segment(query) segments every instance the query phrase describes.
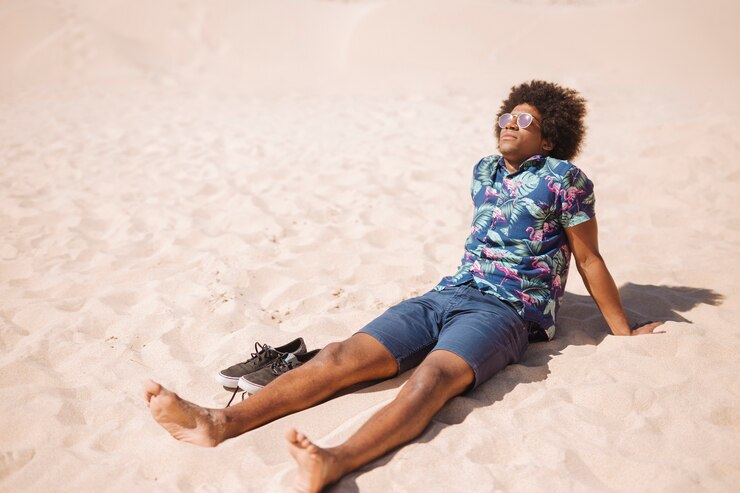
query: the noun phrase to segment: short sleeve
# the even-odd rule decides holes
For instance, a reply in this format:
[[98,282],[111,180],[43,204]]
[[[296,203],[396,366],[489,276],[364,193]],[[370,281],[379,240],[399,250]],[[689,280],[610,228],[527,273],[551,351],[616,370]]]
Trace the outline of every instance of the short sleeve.
[[560,222],[564,228],[572,227],[587,221],[595,216],[595,200],[593,183],[581,170],[574,166],[567,172],[563,178],[559,197],[560,201]]
[[481,182],[478,177],[478,171],[481,164],[485,160],[481,159],[473,168],[473,170],[470,188],[471,194],[471,198],[475,201],[475,196],[482,187],[483,186]]

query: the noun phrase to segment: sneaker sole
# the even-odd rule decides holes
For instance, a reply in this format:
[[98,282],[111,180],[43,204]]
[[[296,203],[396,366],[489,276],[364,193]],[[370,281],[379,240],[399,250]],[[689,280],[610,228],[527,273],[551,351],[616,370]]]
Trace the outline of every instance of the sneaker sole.
[[247,392],[253,394],[259,391],[264,388],[264,386],[250,382],[241,378],[238,383],[238,387],[242,390]]
[[218,383],[227,388],[232,390],[238,388],[238,384],[239,378],[229,377],[225,376],[220,373],[217,373],[215,378]]

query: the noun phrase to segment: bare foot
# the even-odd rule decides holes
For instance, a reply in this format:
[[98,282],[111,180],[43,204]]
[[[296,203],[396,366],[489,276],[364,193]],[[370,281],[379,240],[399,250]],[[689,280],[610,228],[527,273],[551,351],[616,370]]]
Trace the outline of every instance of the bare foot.
[[177,394],[171,392],[152,380],[148,380],[144,385],[146,398],[152,415],[156,421],[168,431],[175,438],[190,443],[205,447],[214,447],[223,441],[220,420],[214,415],[213,411],[203,408],[180,398]]
[[341,476],[341,471],[336,457],[326,450],[315,445],[304,435],[291,428],[286,434],[286,438],[289,444],[289,451],[298,464],[298,471],[294,486],[294,491],[302,493],[311,493],[320,492],[322,488],[338,480]]

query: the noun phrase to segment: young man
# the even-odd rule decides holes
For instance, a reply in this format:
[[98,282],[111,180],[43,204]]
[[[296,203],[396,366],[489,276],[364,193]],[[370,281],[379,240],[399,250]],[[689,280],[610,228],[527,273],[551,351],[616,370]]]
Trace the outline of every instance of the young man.
[[579,152],[584,132],[585,100],[574,91],[549,82],[535,81],[514,87],[501,107],[496,133],[501,154],[485,157],[474,167],[471,193],[475,208],[472,226],[458,273],[444,278],[430,293],[397,304],[345,341],[328,345],[307,363],[283,375],[241,403],[227,409],[208,409],[189,403],[151,380],[146,385],[146,398],[153,417],[176,438],[203,446],[212,446],[291,413],[306,409],[357,383],[388,378],[416,366],[415,371],[393,401],[370,418],[353,436],[337,447],[322,449],[294,429],[287,431],[288,447],[298,466],[296,491],[318,491],[359,467],[418,436],[448,400],[478,386],[507,365],[518,361],[532,340],[553,338],[559,304],[565,287],[571,253],[589,291],[615,336],[652,333],[657,322],[630,329],[616,286],[599,252],[592,182],[569,161]]

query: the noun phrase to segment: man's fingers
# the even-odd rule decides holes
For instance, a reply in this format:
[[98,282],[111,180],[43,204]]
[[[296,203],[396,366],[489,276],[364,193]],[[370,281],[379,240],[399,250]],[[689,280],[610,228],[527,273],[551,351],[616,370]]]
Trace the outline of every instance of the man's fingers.
[[635,328],[633,334],[637,335],[652,334],[661,334],[666,332],[665,330],[655,331],[656,328],[665,322],[650,322],[643,325],[640,325]]

